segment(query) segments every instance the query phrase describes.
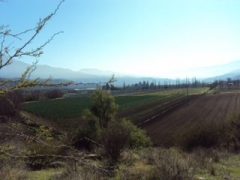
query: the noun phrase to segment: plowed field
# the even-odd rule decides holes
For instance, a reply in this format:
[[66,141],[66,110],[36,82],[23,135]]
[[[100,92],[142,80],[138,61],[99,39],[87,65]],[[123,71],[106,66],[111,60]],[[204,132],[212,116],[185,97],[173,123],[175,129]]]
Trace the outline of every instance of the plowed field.
[[158,117],[150,122],[144,125],[144,128],[153,140],[154,144],[159,145],[171,145],[175,144],[177,139],[179,140],[185,133],[194,128],[198,127],[202,127],[214,125],[223,123],[225,121],[229,120],[232,116],[240,113],[240,93],[226,93],[224,94],[208,95],[204,95],[197,98],[191,99],[186,103],[176,109],[172,112],[162,117]]

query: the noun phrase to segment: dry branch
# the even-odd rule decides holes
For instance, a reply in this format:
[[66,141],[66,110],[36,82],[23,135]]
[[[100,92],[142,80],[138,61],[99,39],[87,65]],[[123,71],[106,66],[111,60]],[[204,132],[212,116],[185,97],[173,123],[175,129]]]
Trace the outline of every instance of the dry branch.
[[[65,0],[61,0],[57,6],[54,11],[47,16],[42,19],[40,19],[36,26],[33,28],[28,29],[18,33],[12,33],[12,31],[8,26],[2,25],[0,27],[0,70],[5,67],[9,65],[15,60],[20,58],[24,56],[37,58],[41,56],[43,52],[44,47],[48,45],[55,37],[61,33],[63,33],[62,31],[55,33],[46,41],[42,44],[37,47],[32,49],[33,50],[25,50],[30,46],[33,41],[40,33],[46,25],[58,11]],[[16,86],[17,90],[18,88],[22,88],[34,86],[38,84],[40,79],[30,80],[30,77],[32,73],[36,68],[37,60],[33,65],[29,66],[23,74],[18,85]],[[15,48],[9,45],[5,45],[7,40],[12,38],[16,40],[23,41],[22,36],[28,34],[28,33],[32,33],[29,38],[25,39],[25,41],[17,48]]]

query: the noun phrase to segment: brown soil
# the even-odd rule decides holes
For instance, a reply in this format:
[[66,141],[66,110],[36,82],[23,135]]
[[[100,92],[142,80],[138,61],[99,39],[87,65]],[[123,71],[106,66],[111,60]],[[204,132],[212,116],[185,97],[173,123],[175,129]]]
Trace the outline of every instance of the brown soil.
[[152,139],[155,145],[173,145],[175,142],[175,140],[182,136],[189,130],[193,128],[199,127],[208,126],[212,124],[220,124],[225,121],[229,120],[232,116],[240,113],[240,93],[224,93],[226,94],[207,95],[201,96],[197,98],[192,98],[186,103],[181,103],[181,106],[168,113],[163,116],[158,116],[142,126],[145,129]]

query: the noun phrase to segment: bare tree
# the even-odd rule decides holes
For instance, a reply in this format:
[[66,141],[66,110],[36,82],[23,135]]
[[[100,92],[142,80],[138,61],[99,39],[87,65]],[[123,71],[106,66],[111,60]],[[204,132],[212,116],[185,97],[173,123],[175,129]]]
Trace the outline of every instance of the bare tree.
[[[40,19],[38,23],[32,28],[23,31],[18,33],[14,33],[10,27],[4,25],[0,25],[0,70],[13,63],[14,61],[19,59],[23,57],[29,57],[36,58],[36,61],[25,70],[16,86],[9,89],[7,89],[4,91],[15,89],[27,87],[34,86],[40,83],[39,79],[30,80],[30,77],[32,73],[36,68],[36,64],[38,63],[37,57],[38,58],[43,54],[43,50],[45,46],[49,44],[58,34],[63,33],[62,31],[55,33],[47,40],[43,43],[36,47],[32,48],[31,46],[33,41],[42,31],[46,25],[58,11],[61,6],[65,0],[61,0],[54,11],[42,19]],[[13,45],[9,44],[8,45],[9,40],[18,41],[19,45],[16,49]],[[5,84],[9,82],[10,81],[5,81],[1,80],[0,85],[0,86],[4,86]],[[24,38],[26,37],[27,34],[29,38]]]
[[103,87],[103,89],[109,90],[110,91],[114,88],[114,84],[117,80],[115,77],[114,73],[108,81],[107,81]]

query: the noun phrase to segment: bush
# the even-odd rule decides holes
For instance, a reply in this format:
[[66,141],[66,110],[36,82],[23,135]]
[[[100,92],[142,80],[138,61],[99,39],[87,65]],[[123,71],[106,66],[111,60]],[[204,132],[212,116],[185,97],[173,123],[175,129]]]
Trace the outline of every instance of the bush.
[[0,116],[6,116],[11,117],[16,115],[17,113],[17,111],[14,104],[11,100],[8,99],[6,95],[0,95]]
[[235,115],[231,117],[228,123],[224,127],[224,133],[221,140],[221,145],[229,150],[238,152],[239,150],[240,152],[240,115]]
[[127,120],[123,120],[123,122],[128,129],[130,133],[129,144],[130,148],[139,148],[148,147],[152,145],[151,139],[147,136],[145,131],[141,129],[134,125],[131,121]]
[[110,160],[112,163],[117,162],[119,158],[122,151],[128,146],[130,137],[130,133],[129,129],[124,122],[120,121],[112,121],[110,122],[109,123],[108,128],[103,130],[102,133],[102,143],[104,148],[105,154]]
[[45,96],[49,99],[54,99],[63,97],[64,94],[61,90],[57,89],[53,89],[55,90],[51,90],[45,93]]
[[232,116],[229,120],[224,123],[220,125],[216,124],[213,123],[208,125],[209,126],[199,128],[199,127],[194,128],[187,133],[185,134],[184,139],[181,144],[182,147],[187,150],[192,150],[199,147],[208,148],[216,148],[218,147],[233,151],[239,151],[240,149],[240,115],[236,116]]
[[194,130],[194,131],[189,133],[187,137],[185,139],[183,144],[183,148],[187,150],[192,150],[199,147],[210,148],[217,146],[219,139],[218,135],[217,134],[213,129],[212,131],[209,129],[201,129],[199,130]]
[[99,127],[97,123],[96,117],[92,115],[89,111],[85,111],[84,114],[83,119],[84,123],[81,128],[77,131],[76,135],[74,135],[72,142],[73,146],[77,148],[77,149],[81,149],[92,150],[92,148],[97,144],[92,142],[94,141],[98,141],[99,137]]
[[21,108],[22,101],[23,99],[22,95],[20,91],[11,91],[5,94],[0,95],[0,116],[4,116],[11,117],[16,115]]
[[119,158],[122,151],[125,147],[137,148],[142,147],[146,147],[151,145],[151,141],[146,135],[144,131],[138,128],[133,124],[130,121],[123,119],[124,120],[116,119],[117,106],[115,103],[114,97],[107,93],[103,91],[96,91],[93,96],[93,102],[92,106],[90,110],[85,111],[84,115],[82,118],[85,122],[77,133],[73,139],[73,145],[78,148],[82,149],[83,148],[91,150],[94,144],[102,144],[104,149],[105,153],[112,162],[116,162]]
[[20,110],[21,108],[21,107],[23,100],[23,96],[21,91],[19,90],[15,90],[17,91],[11,91],[6,94],[6,96],[13,104],[15,108],[15,109]]
[[184,157],[181,153],[174,149],[162,149],[162,150],[155,152],[152,153],[153,158],[156,168],[154,174],[155,178],[153,179],[175,180],[182,180],[193,179],[193,169],[192,169],[190,164],[190,160]]

